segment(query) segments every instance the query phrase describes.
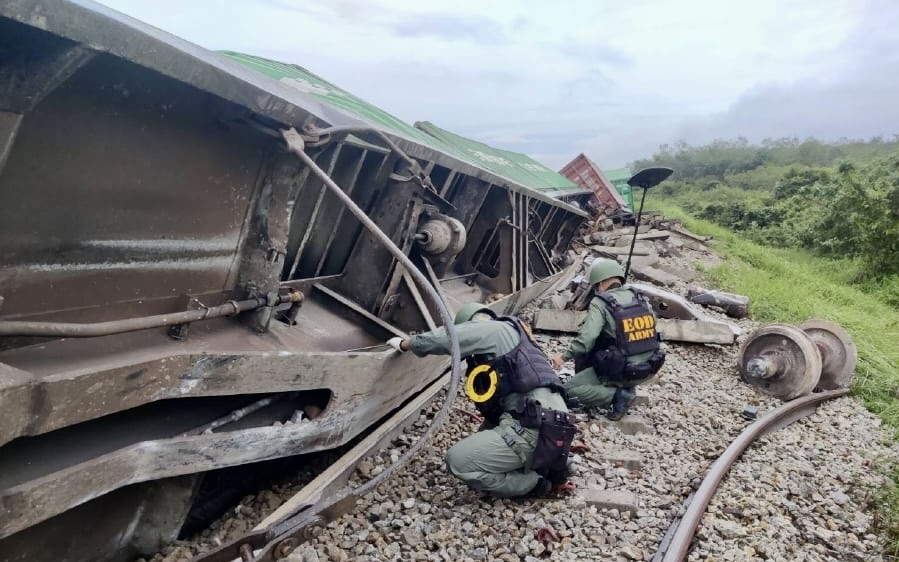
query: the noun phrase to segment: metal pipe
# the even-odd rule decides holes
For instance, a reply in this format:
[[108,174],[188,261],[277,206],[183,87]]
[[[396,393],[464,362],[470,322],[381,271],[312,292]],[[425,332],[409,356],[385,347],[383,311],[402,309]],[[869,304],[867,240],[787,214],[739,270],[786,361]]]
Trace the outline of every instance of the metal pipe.
[[237,409],[226,415],[206,424],[197,427],[181,434],[180,437],[203,434],[208,431],[211,432],[219,427],[239,420],[250,414],[255,412],[271,404],[284,396],[276,395],[261,399],[241,408]]
[[803,396],[782,405],[758,420],[743,431],[711,466],[707,475],[693,496],[664,554],[663,562],[680,562],[685,558],[692,539],[704,513],[719,484],[737,459],[754,440],[767,431],[778,426],[779,422],[789,419],[793,421],[798,418],[789,418],[796,412],[807,406],[842,396],[848,393],[849,389],[837,389]]
[[[423,169],[418,161],[406,154],[386,133],[379,129],[366,125],[341,125],[313,131],[315,134],[332,136],[339,134],[364,133],[373,133],[387,144],[391,152],[395,153],[401,157],[410,167],[414,178],[425,188],[431,191],[439,197],[438,191],[431,181],[429,176]],[[324,141],[326,143],[333,139],[329,139]],[[303,140],[302,134],[299,140]],[[324,144],[320,142],[315,144]]]
[[[304,150],[303,139],[295,129],[281,131],[288,147],[347,207],[352,213],[413,277],[416,282],[427,294],[440,313],[446,333],[450,340],[451,374],[447,396],[441,409],[434,418],[426,433],[392,465],[364,484],[355,489],[348,486],[311,508],[309,514],[314,515],[343,500],[352,494],[361,495],[378,486],[420,451],[442,425],[451,407],[453,400],[457,393],[461,376],[461,361],[458,337],[451,315],[445,304],[424,275],[415,265],[372,220],[314,161]],[[408,158],[395,144],[388,142],[403,158]]]
[[315,133],[321,135],[332,135],[358,133],[373,133],[386,143],[391,151],[397,154],[412,166],[420,166],[417,161],[410,157],[403,151],[382,131],[368,125],[342,125],[340,126],[333,126],[328,128],[314,130]]
[[[221,305],[174,313],[125,319],[94,323],[78,323],[27,321],[0,321],[0,336],[23,336],[68,337],[74,338],[103,336],[187,323],[234,315],[265,306],[268,301],[264,298],[253,298],[240,301],[229,301]],[[303,297],[298,291],[279,296],[276,304],[301,301]]]
[[[412,295],[414,301],[420,313],[424,318],[430,330],[436,330],[437,326],[434,321],[430,311],[427,307],[414,281],[410,277],[407,270],[404,270],[402,274],[402,281],[406,283],[408,289]],[[423,257],[423,261],[427,261],[427,259]]]
[[439,295],[444,302],[448,302],[448,299],[441,287],[440,282],[441,281],[437,276],[431,264],[427,259],[423,259],[422,262],[424,266],[425,272],[428,276],[431,283],[435,290]]
[[480,274],[480,272],[477,271],[464,274],[448,277],[443,278],[438,280],[442,283],[455,280],[468,278],[476,276]]
[[[294,260],[292,264],[288,278],[293,279],[301,261],[302,255],[309,240],[315,228],[315,224],[327,189],[323,185],[315,201],[306,229],[295,253]],[[328,174],[334,173],[333,172],[342,149],[343,144],[336,144],[328,166]]]
[[324,286],[316,283],[313,288],[335,300],[350,309],[366,318],[390,333],[403,338],[407,338],[408,334],[377,316],[373,314],[360,305],[336,292],[331,290]]
[[528,203],[525,194],[520,194],[517,213],[518,217],[519,230],[518,235],[519,240],[518,244],[519,260],[519,287],[523,288],[527,285],[528,263],[528,251],[527,247],[528,243],[528,225],[527,221]]
[[630,267],[634,249],[642,216],[642,212],[647,192],[647,188],[643,188],[643,191],[640,204],[635,222],[635,226],[633,235],[624,272],[625,279],[624,280],[626,283]]
[[[511,292],[517,292],[518,288],[518,261],[517,244],[518,240],[514,231],[511,235],[511,275],[510,279],[511,287]],[[517,211],[516,192],[508,191],[510,203],[512,219],[510,223],[513,229],[518,228],[517,221],[518,215]]]
[[[351,196],[357,183],[362,168],[369,153],[368,149],[363,149],[361,155],[357,161],[347,188],[347,194]],[[330,233],[326,242],[322,247],[326,249],[330,249],[339,229],[342,217],[346,210],[346,206],[341,206],[333,220],[333,224]],[[329,251],[324,251],[321,256],[316,266],[314,276],[320,275],[325,262],[329,254]],[[386,161],[386,156],[381,162]]]
[[[500,225],[504,223],[514,227],[514,226],[505,219],[500,219],[492,230],[490,236],[487,241],[483,246],[483,251],[477,255],[477,262],[473,265],[477,270],[485,259],[485,255],[490,249],[491,245],[499,230]],[[492,265],[490,265],[490,266],[492,270]],[[442,280],[446,282],[446,279]]]

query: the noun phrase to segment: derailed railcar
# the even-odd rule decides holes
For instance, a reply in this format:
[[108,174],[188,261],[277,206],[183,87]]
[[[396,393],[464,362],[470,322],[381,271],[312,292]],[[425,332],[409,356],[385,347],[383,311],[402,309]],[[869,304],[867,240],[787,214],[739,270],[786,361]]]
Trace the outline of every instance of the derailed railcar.
[[612,184],[600,168],[588,157],[583,153],[581,153],[561,169],[559,173],[574,182],[590,190],[593,194],[594,204],[603,215],[611,217],[627,211],[627,203]]
[[[446,145],[409,131],[401,122],[376,118],[262,73],[231,57],[207,51],[96,4],[38,0],[0,4],[0,532],[0,560],[108,560],[154,551],[178,535],[204,474],[223,468],[334,448],[347,442],[437,378],[445,359],[414,359],[379,349],[358,352],[395,334],[428,329],[441,321],[405,270],[298,158],[287,150],[279,131],[295,128],[303,136],[306,153],[425,271],[451,308],[470,300],[492,300],[496,310],[507,313],[566,278],[566,248],[585,214],[479,166]],[[308,422],[280,425],[298,412],[307,412]]]

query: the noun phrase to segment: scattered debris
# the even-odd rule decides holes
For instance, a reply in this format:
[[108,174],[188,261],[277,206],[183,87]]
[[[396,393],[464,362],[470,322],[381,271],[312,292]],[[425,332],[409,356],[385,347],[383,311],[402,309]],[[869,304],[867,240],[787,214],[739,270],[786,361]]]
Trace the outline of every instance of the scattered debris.
[[[604,257],[609,257],[614,259],[618,256],[627,256],[629,252],[629,246],[625,245],[623,246],[590,246],[590,249],[597,254]],[[634,249],[633,256],[650,256],[650,250],[645,246],[636,245]]]
[[660,259],[658,255],[651,255],[647,256],[633,256],[631,262],[632,268],[641,268],[652,267],[656,266],[660,263]]
[[649,266],[642,267],[632,262],[631,272],[636,279],[649,282],[657,285],[670,287],[676,285],[681,279],[661,269]]
[[736,339],[739,334],[734,331],[732,326],[723,322],[708,320],[695,320],[667,319],[659,318],[657,326],[658,331],[666,341],[670,341],[711,344],[732,345],[736,343]]
[[709,236],[703,236],[697,235],[687,230],[681,226],[671,227],[670,231],[675,233],[681,236],[688,238],[697,242],[704,243],[713,238]]
[[667,240],[671,234],[666,231],[653,230],[642,234],[637,233],[637,240]]
[[585,311],[567,310],[539,310],[536,314],[534,324],[534,329],[543,331],[558,332],[577,333],[579,326],[583,321],[587,314]]
[[[663,538],[664,528],[682,512],[682,499],[697,487],[708,464],[747,423],[742,414],[747,404],[755,404],[757,416],[777,405],[777,399],[756,393],[730,370],[739,349],[717,345],[687,346],[668,341],[666,365],[651,384],[641,385],[632,414],[615,423],[587,415],[578,418],[578,455],[571,481],[577,485],[574,496],[544,500],[492,499],[470,489],[443,468],[446,450],[474,430],[471,405],[461,393],[449,419],[425,450],[372,493],[360,498],[356,510],[329,524],[322,533],[297,549],[289,560],[457,560],[519,562],[544,560],[648,560]],[[871,457],[897,459],[896,448],[886,449],[881,421],[848,396],[820,406],[823,414],[841,423],[797,424],[768,435],[769,446],[749,448],[710,506],[695,549],[699,559],[736,560],[760,558],[791,560],[812,547],[819,559],[832,559],[822,545],[809,543],[808,536],[826,531],[866,559],[880,559],[883,548],[873,531],[874,514],[863,509],[865,494],[846,493],[853,489],[876,490],[887,482],[871,465]],[[265,492],[247,499],[241,514],[226,516],[212,528],[159,554],[153,562],[183,562],[193,553],[233,539],[265,513],[267,497],[291,497],[297,490],[292,484],[277,493]],[[676,320],[717,322],[745,340],[757,325],[749,319],[734,320],[733,326],[718,309],[705,310],[676,294],[687,291],[686,281],[668,291],[647,283],[634,283]],[[546,298],[523,309],[522,314],[542,317],[542,313],[575,312],[577,298],[592,295],[581,277],[557,294],[566,298]],[[350,485],[360,485],[380,472],[415,439],[410,437],[382,450],[360,465]],[[535,334],[547,352],[559,352],[570,343],[571,333]],[[435,400],[409,430],[414,436],[425,431],[442,402]],[[544,527],[552,527],[562,539],[549,549],[534,533]],[[740,537],[733,524],[737,509],[746,512],[747,536]],[[559,374],[565,379],[573,375],[570,362]],[[713,260],[713,254],[687,255],[691,258]],[[840,509],[820,509],[830,501]]]
[[705,306],[712,306],[720,308],[729,316],[735,318],[743,318],[748,315],[749,307],[749,298],[746,296],[712,290],[707,290],[700,287],[692,286],[688,288],[687,297],[691,302]]
[[[694,281],[695,273],[693,268],[680,266],[672,261],[683,257],[680,248],[708,250],[704,245],[709,238],[696,235],[684,229],[680,221],[666,219],[661,212],[653,211],[642,217],[638,227],[630,271],[634,279],[644,283],[629,283],[647,296],[660,322],[658,329],[666,341],[708,344],[733,345],[742,331],[738,327],[710,317],[693,303],[720,308],[730,317],[739,319],[747,316],[749,299],[744,296],[704,289],[695,285],[687,288],[687,298],[660,287],[677,288]],[[593,294],[593,288],[587,283],[584,274],[574,278],[567,289],[543,301],[533,320],[535,330],[559,333],[577,333]],[[582,261],[586,272],[595,257],[604,257],[626,262],[634,232],[632,227],[623,226],[617,227],[606,217],[600,217],[585,224],[585,232],[579,237],[589,252]]]

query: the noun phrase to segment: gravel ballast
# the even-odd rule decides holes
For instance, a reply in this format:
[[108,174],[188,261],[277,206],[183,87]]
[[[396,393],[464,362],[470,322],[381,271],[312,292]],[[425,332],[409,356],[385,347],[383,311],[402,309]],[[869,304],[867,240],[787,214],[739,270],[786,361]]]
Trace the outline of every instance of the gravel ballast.
[[[443,428],[421,454],[357,504],[355,511],[329,524],[321,534],[289,555],[294,562],[402,560],[535,562],[539,560],[591,560],[618,561],[651,560],[670,523],[683,512],[683,500],[696,489],[712,463],[750,422],[741,415],[748,404],[758,407],[759,416],[781,404],[741,382],[736,366],[739,346],[759,324],[749,319],[734,320],[707,308],[707,315],[739,325],[743,333],[735,346],[664,343],[668,358],[658,378],[637,389],[642,397],[625,419],[643,419],[649,430],[629,434],[597,417],[581,416],[579,439],[590,448],[577,456],[574,495],[554,500],[497,500],[472,491],[446,471],[442,457],[452,444],[479,427],[467,413],[475,410],[461,394]],[[740,458],[722,484],[704,516],[688,561],[886,561],[885,540],[876,534],[872,496],[890,481],[882,475],[899,457],[877,417],[851,396],[822,403],[814,414],[759,439]],[[245,498],[238,507],[191,541],[181,541],[153,557],[154,562],[177,562],[239,537],[299,489],[300,483],[282,485]],[[441,404],[435,403],[393,444],[360,464],[351,481],[359,483],[381,472],[425,430]],[[593,491],[620,492],[633,499],[633,509],[607,509],[589,500]],[[571,336],[537,334],[546,352],[563,350]],[[718,261],[711,253],[684,249],[677,264]],[[535,538],[537,530],[550,526],[561,538],[549,548]],[[521,314],[527,320],[542,303],[535,303]],[[686,285],[667,288],[683,295]],[[633,462],[619,462],[624,452]]]

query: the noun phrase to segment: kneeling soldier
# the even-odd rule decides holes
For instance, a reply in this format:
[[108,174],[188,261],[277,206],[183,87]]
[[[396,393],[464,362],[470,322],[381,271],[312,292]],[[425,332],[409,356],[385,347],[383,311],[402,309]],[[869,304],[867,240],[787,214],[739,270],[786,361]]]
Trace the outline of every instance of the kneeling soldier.
[[[546,355],[540,350],[521,321],[514,317],[497,317],[493,311],[479,303],[468,303],[459,310],[454,321],[459,340],[461,356],[466,359],[468,370],[464,384],[468,395],[485,418],[485,428],[461,440],[450,448],[446,455],[448,470],[474,489],[500,497],[545,496],[554,486],[564,483],[567,473],[568,456],[575,429],[565,403],[561,381],[553,370]],[[418,356],[450,353],[450,342],[443,327],[408,339],[394,338],[387,342],[400,352],[410,350]]]
[[655,315],[645,298],[634,290],[622,285],[625,281],[624,271],[618,262],[604,258],[595,260],[590,269],[588,279],[595,291],[587,316],[581,325],[577,336],[563,354],[553,356],[553,366],[559,370],[565,360],[574,359],[576,374],[564,384],[567,395],[584,406],[606,409],[608,418],[616,421],[625,415],[636,396],[634,386],[651,378],[662,366],[666,357],[660,346],[660,338],[657,332]]

